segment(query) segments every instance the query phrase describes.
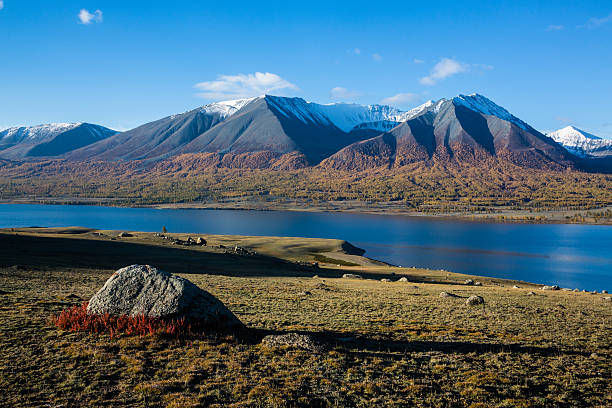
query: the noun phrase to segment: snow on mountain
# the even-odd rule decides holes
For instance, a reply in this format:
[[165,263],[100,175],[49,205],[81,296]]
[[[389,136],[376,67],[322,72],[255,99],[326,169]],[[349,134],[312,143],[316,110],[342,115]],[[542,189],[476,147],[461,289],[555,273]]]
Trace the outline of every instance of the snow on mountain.
[[320,104],[312,102],[308,102],[301,98],[290,98],[270,96],[265,96],[266,100],[282,114],[288,117],[294,116],[305,123],[316,123],[324,125],[333,125],[347,133],[356,128],[364,129],[364,128],[382,131],[386,131],[411,117],[411,112],[407,112],[385,105],[364,105],[345,103]]
[[546,134],[565,148],[572,153],[582,157],[595,156],[603,156],[612,155],[612,140],[603,139],[577,128],[573,126],[568,126],[559,130]]
[[245,106],[254,100],[262,98],[263,96],[258,97],[248,98],[243,99],[232,100],[217,102],[206,105],[201,108],[201,112],[208,113],[217,113],[224,119],[231,116],[237,112]]
[[451,100],[456,104],[462,105],[470,109],[486,115],[495,116],[499,118],[515,124],[523,129],[527,130],[530,127],[526,123],[509,113],[506,109],[496,104],[487,98],[476,93],[468,95],[458,95]]
[[45,139],[51,138],[59,134],[80,126],[82,123],[52,123],[26,127],[12,127],[0,132],[0,144],[15,143],[26,141],[39,141]]

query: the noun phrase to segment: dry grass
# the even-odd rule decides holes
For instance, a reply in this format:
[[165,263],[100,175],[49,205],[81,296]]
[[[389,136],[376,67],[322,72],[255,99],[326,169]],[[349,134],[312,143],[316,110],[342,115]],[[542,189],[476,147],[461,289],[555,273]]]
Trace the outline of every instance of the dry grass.
[[[102,335],[61,331],[48,323],[49,316],[90,298],[111,274],[113,268],[88,266],[79,253],[81,247],[89,251],[88,240],[73,240],[58,256],[70,261],[82,259],[79,267],[41,265],[46,245],[31,245],[14,268],[0,260],[0,381],[2,406],[223,406],[248,407],[342,406],[531,407],[603,407],[612,405],[612,309],[602,296],[584,293],[536,291],[536,296],[526,295],[533,287],[520,283],[521,289],[511,289],[514,282],[485,279],[482,287],[458,285],[465,277],[444,272],[367,266],[321,269],[321,279],[314,279],[296,264],[283,264],[283,276],[272,270],[240,276],[233,271],[221,273],[222,260],[208,273],[184,273],[180,274],[219,297],[252,331],[246,336],[200,336],[179,341],[153,336],[112,338]],[[321,335],[330,345],[330,351],[318,354],[291,348],[269,349],[258,344],[263,334],[294,331]],[[397,272],[410,277],[413,282],[382,282],[373,279],[353,280],[334,277],[349,270],[374,277]],[[252,272],[258,266],[252,258],[210,252],[209,256],[227,257]],[[13,247],[2,241],[0,254],[5,261],[10,253],[21,254],[19,236],[11,236]],[[195,254],[205,250],[184,248],[184,271],[194,271]],[[471,293],[485,297],[485,307],[469,307],[463,303]],[[155,247],[166,258],[165,264],[173,269],[175,253],[160,245]],[[143,250],[142,244],[121,242],[114,244],[133,250]],[[441,290],[459,295],[455,298],[439,298]],[[115,261],[125,261],[123,253]]]

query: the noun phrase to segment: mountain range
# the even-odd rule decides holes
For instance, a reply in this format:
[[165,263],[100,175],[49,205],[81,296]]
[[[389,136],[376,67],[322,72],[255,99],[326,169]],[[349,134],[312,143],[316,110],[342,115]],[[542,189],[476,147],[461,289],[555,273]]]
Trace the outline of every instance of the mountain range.
[[505,161],[522,167],[554,169],[575,168],[593,168],[589,160],[606,156],[612,152],[612,143],[571,127],[545,135],[482,95],[472,94],[429,102],[409,111],[402,111],[386,105],[363,105],[340,103],[326,105],[308,102],[303,99],[266,95],[253,98],[212,103],[184,113],[169,116],[124,132],[117,132],[101,126],[84,123],[46,125],[8,129],[0,132],[0,158],[17,161],[56,158],[68,161],[139,161],[145,163],[157,163],[181,157],[195,158],[207,166],[262,168],[296,168],[308,166],[346,170],[363,170],[371,168],[395,168],[415,163],[432,161],[480,163],[484,160]]

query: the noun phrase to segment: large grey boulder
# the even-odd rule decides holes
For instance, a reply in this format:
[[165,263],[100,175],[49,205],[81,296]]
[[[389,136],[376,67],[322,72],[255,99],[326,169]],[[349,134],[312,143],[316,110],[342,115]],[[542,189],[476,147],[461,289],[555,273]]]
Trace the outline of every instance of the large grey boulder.
[[91,314],[103,314],[137,316],[144,316],[156,318],[171,318],[191,320],[196,320],[202,324],[221,328],[242,327],[242,323],[238,319],[223,303],[209,293],[201,289],[188,280],[157,269],[148,265],[131,265],[118,270],[109,278],[101,289],[90,299],[87,311]]

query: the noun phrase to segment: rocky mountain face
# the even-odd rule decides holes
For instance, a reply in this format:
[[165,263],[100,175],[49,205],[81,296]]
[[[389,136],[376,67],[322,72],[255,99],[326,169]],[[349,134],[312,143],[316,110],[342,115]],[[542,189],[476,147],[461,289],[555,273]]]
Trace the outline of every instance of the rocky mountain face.
[[0,132],[0,158],[12,160],[21,160],[30,158],[51,157],[59,156],[71,151],[107,138],[118,132],[102,126],[86,123],[55,123],[28,127],[18,127],[10,128]]
[[499,106],[480,95],[474,94],[469,96],[461,95],[449,100],[442,100],[424,110],[417,116],[410,119],[391,130],[375,137],[347,146],[321,163],[323,167],[345,170],[361,170],[374,167],[394,168],[413,163],[432,160],[477,163],[484,160],[503,159],[520,166],[534,168],[563,168],[576,164],[575,158],[552,140],[534,129]]

